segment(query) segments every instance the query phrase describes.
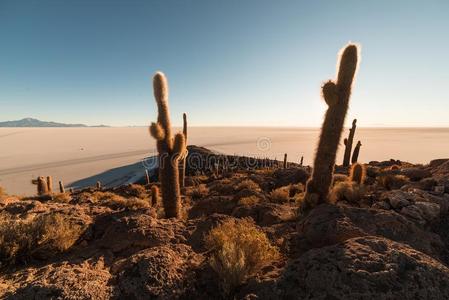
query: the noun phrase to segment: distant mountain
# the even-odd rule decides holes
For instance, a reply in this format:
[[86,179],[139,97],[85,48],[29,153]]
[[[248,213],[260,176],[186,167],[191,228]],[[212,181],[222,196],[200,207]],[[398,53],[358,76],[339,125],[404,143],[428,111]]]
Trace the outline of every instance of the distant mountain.
[[[90,127],[84,124],[69,124],[53,122],[41,121],[37,119],[31,118],[25,118],[20,120],[10,121],[0,122],[0,127]],[[94,127],[108,127],[104,125],[100,125],[98,126],[91,126]]]

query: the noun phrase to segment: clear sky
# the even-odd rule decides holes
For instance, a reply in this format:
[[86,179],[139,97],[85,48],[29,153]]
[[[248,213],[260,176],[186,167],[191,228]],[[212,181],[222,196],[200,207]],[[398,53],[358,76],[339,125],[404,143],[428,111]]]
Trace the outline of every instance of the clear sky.
[[449,126],[449,1],[386,1],[329,1],[197,0],[99,1],[95,0],[49,1],[0,0],[0,121],[28,117],[71,123],[122,125],[146,125],[156,118],[156,108],[152,94],[151,77],[155,71],[162,70],[169,78],[172,121],[176,126],[181,124],[182,112],[188,112],[190,125],[277,126],[320,126],[326,106],[320,97],[320,83],[335,76],[336,53],[350,40],[362,44],[362,58],[347,120],[357,117],[359,126]]

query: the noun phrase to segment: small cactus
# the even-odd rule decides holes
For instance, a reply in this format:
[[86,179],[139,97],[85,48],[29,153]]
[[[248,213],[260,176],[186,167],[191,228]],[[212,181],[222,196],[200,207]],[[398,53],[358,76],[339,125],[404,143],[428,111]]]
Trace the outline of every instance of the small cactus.
[[181,212],[181,203],[179,177],[179,161],[184,155],[186,147],[184,134],[180,133],[176,134],[173,139],[171,131],[171,126],[169,114],[168,99],[168,86],[166,77],[163,73],[159,72],[154,75],[153,82],[154,94],[158,109],[158,118],[156,123],[152,123],[150,127],[150,133],[156,139],[159,156],[159,177],[161,184],[161,188],[162,200],[166,218],[179,217]]
[[37,179],[32,181],[33,184],[37,184],[37,194],[40,196],[47,195],[48,193],[48,187],[46,179],[42,176],[39,176]]
[[358,141],[354,149],[351,161],[352,164],[357,163],[360,150],[360,148],[362,145],[360,141]]
[[52,178],[51,176],[47,176],[47,185],[48,193],[50,193],[51,194],[53,190],[52,191],[53,183]]
[[283,168],[286,169],[287,167],[287,153],[284,154]]
[[158,186],[154,185],[151,188],[151,206],[155,208],[158,204],[159,194],[159,190]]
[[329,202],[329,192],[332,181],[337,151],[348,107],[352,84],[356,72],[358,61],[358,49],[356,45],[350,44],[344,48],[340,57],[338,68],[337,82],[330,81],[326,82],[322,88],[323,97],[328,107],[322,127],[319,142],[314,161],[314,166],[312,175],[307,183],[305,196],[301,206],[301,211],[304,213],[320,204]]
[[353,140],[356,128],[357,119],[354,119],[352,123],[352,127],[350,130],[348,138],[345,138],[344,140],[345,150],[344,155],[343,166],[349,166],[350,162],[352,148]]
[[64,186],[63,181],[59,181],[59,187],[60,193],[65,193],[65,189]]
[[102,186],[100,181],[97,181],[96,184],[96,188],[99,190],[101,190]]
[[366,169],[364,165],[357,163],[356,163],[352,165],[350,171],[350,181],[360,184],[363,184],[365,180],[366,176]]

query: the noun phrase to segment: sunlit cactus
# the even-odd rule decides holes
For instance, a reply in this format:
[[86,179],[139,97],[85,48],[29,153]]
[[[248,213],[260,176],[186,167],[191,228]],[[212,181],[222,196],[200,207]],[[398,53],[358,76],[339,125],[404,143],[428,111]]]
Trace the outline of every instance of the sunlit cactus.
[[155,99],[158,107],[158,118],[156,123],[152,123],[150,127],[150,133],[157,141],[157,147],[159,155],[159,178],[161,185],[162,202],[164,207],[166,218],[180,217],[181,209],[180,186],[179,181],[179,160],[183,158],[186,150],[185,137],[183,133],[178,133],[173,137],[171,131],[171,126],[169,114],[168,99],[168,86],[166,77],[163,73],[157,72],[153,79],[153,86]]
[[[185,156],[180,163],[180,183],[181,187],[183,187],[185,186],[185,182],[186,164],[186,154]],[[186,113],[183,113],[183,134],[185,139],[186,147],[187,145],[187,117]]]
[[344,155],[343,166],[349,166],[350,162],[352,148],[354,135],[355,135],[356,125],[357,119],[354,119],[352,123],[352,127],[350,130],[348,138],[344,140],[345,150]]
[[353,182],[360,184],[364,183],[366,176],[366,169],[364,165],[358,163],[354,163],[351,167],[350,172],[350,180]]
[[324,121],[321,130],[320,138],[314,161],[314,166],[312,175],[307,184],[305,197],[301,207],[301,212],[306,212],[320,204],[329,202],[329,191],[331,186],[337,151],[340,140],[343,127],[349,104],[349,100],[351,93],[351,89],[358,63],[358,47],[354,44],[350,44],[343,49],[339,59],[337,81],[329,81],[324,84],[322,88],[322,92],[324,99],[328,106]]
[[357,163],[360,150],[360,148],[362,145],[360,141],[358,141],[354,149],[351,161],[352,164]]
[[40,196],[47,195],[48,193],[48,187],[46,179],[42,176],[39,176],[37,179],[32,181],[32,183],[37,185],[37,194]]

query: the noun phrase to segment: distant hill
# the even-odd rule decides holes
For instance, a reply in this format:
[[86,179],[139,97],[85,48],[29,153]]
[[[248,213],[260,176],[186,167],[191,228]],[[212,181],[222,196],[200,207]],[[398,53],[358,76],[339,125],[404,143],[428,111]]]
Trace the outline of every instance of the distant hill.
[[[84,124],[69,124],[53,122],[41,121],[37,119],[31,118],[25,118],[20,120],[10,121],[0,122],[0,127],[90,127]],[[93,127],[108,127],[104,125],[100,125],[98,126],[90,126]]]

